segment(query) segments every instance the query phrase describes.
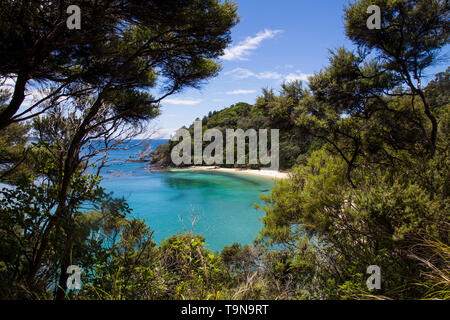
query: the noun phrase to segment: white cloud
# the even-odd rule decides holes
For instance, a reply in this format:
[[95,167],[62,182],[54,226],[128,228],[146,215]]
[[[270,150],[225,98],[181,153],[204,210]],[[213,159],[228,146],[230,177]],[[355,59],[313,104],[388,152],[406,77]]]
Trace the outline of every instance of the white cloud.
[[263,31],[259,32],[253,37],[248,37],[237,45],[231,47],[224,50],[224,54],[221,58],[225,60],[247,60],[246,57],[250,55],[250,51],[258,48],[263,40],[268,39],[274,38],[276,34],[282,32],[282,30],[274,30],[266,29]]
[[[26,86],[25,93],[25,97],[19,109],[16,113],[16,115],[23,113],[27,109],[41,100],[45,98],[51,93],[50,89],[50,84],[48,83],[41,84],[37,82],[33,81],[29,81]],[[14,92],[16,80],[16,77],[9,77],[0,79],[0,88],[8,91],[11,95],[9,99],[6,103],[9,103]],[[31,113],[29,112],[25,115],[29,115],[35,111],[31,111]]]
[[255,76],[257,75],[251,71],[247,69],[241,68],[236,68],[232,70],[224,73],[226,75],[232,75],[237,78],[239,79],[243,79]]
[[267,71],[258,73],[253,72],[250,70],[243,68],[236,68],[230,71],[226,72],[225,71],[225,75],[233,75],[237,79],[244,79],[254,77],[261,80],[265,80],[270,79],[283,81],[288,82],[299,80],[306,82],[309,82],[308,78],[313,74],[302,73],[299,69],[286,75],[284,75],[278,72]]
[[199,103],[203,101],[200,99],[196,99],[192,100],[188,99],[164,99],[162,102],[164,103],[178,105],[194,105]]
[[239,90],[235,90],[231,91],[225,93],[228,95],[232,95],[243,94],[248,94],[258,92],[255,90],[247,90],[237,89]]
[[1,84],[0,88],[5,89],[13,90],[15,86],[16,78],[17,77],[15,77],[11,78],[1,79]]
[[305,81],[307,82],[309,77],[313,75],[311,74],[302,73],[298,71],[296,72],[298,73],[291,73],[285,76],[284,79],[286,82],[290,82],[298,80]]
[[156,139],[170,139],[173,134],[175,133],[178,128],[158,128],[154,137],[151,138]]
[[260,79],[279,79],[283,77],[281,73],[266,71],[268,72],[262,72],[255,76]]
[[259,73],[255,73],[247,69],[243,68],[236,68],[232,70],[224,73],[226,74],[224,75],[233,75],[235,78],[240,79],[245,79],[251,77],[255,77],[259,79],[276,79],[274,80],[280,79],[284,76],[280,73],[268,71]]

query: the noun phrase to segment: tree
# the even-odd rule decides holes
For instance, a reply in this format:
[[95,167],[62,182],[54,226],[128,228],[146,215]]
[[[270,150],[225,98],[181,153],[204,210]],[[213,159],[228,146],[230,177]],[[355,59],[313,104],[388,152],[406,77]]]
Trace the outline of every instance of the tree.
[[[380,0],[374,1],[364,0],[352,3],[345,11],[345,24],[347,36],[362,49],[366,49],[376,54],[384,70],[393,72],[398,80],[409,87],[411,94],[418,97],[422,101],[424,113],[432,124],[428,139],[428,145],[432,156],[435,150],[438,123],[423,89],[424,70],[436,62],[440,49],[447,44],[449,40],[450,24],[448,2],[444,0],[418,0],[414,1],[404,0],[396,1]],[[366,27],[367,14],[366,10],[371,4],[380,6],[382,23],[380,31],[376,29],[370,30]]]
[[[297,107],[297,125],[308,130],[310,134],[326,141],[322,149],[313,153],[306,163],[292,169],[292,178],[278,183],[269,196],[264,196],[266,215],[263,219],[262,241],[269,246],[276,244],[289,252],[288,267],[305,273],[297,291],[315,298],[422,298],[428,290],[416,283],[429,284],[422,274],[430,272],[423,257],[445,271],[442,260],[432,258],[434,253],[422,251],[424,243],[437,243],[444,253],[448,242],[447,214],[449,206],[447,182],[448,176],[448,118],[449,106],[445,91],[449,76],[442,72],[427,87],[423,85],[424,70],[434,62],[439,51],[448,41],[448,12],[443,1],[380,1],[370,2],[362,0],[352,3],[346,11],[347,35],[360,47],[356,54],[340,48],[331,53],[330,64],[310,79],[310,87]],[[379,265],[383,271],[382,289],[374,294],[368,291],[365,282],[366,267],[373,264]],[[379,5],[383,13],[381,30],[369,30],[366,26],[366,8],[373,3]],[[442,276],[442,271],[435,271],[434,280]],[[436,286],[445,288],[446,284],[437,282]]]
[[[41,104],[56,96],[67,96],[65,89],[73,84],[82,85],[81,91],[89,89],[99,92],[106,88],[113,90],[154,87],[157,73],[165,77],[167,92],[176,91],[187,85],[195,86],[198,80],[205,79],[214,74],[218,69],[209,59],[219,56],[230,40],[229,29],[237,23],[236,8],[230,1],[220,4],[217,0],[199,1],[160,0],[148,1],[98,1],[86,0],[78,3],[82,14],[82,25],[80,30],[69,30],[66,26],[67,15],[66,8],[73,3],[69,1],[3,1],[0,10],[1,19],[0,76],[14,80],[14,88],[11,101],[1,114],[0,129],[11,123],[31,118],[45,111]],[[32,88],[46,90],[42,97],[22,112],[18,113],[28,91]]]
[[[88,18],[105,12],[104,20],[99,21],[97,28],[88,28],[79,35],[80,39],[69,36],[68,40],[63,36],[69,31],[61,29],[65,18],[60,9],[50,25],[40,19],[47,16],[46,9],[35,2],[5,2],[3,15],[28,13],[19,26],[8,18],[4,20],[6,30],[20,30],[11,34],[19,38],[15,43],[24,45],[25,49],[9,62],[4,61],[4,76],[16,75],[15,88],[10,103],[3,111],[3,127],[14,121],[24,120],[51,109],[56,105],[75,105],[80,116],[73,118],[69,129],[61,129],[65,144],[63,156],[58,163],[60,168],[57,191],[57,206],[42,234],[42,241],[36,251],[28,277],[29,285],[33,282],[40,268],[43,256],[48,247],[49,234],[70,206],[69,192],[76,172],[81,164],[80,151],[90,140],[114,130],[124,122],[138,127],[140,122],[154,118],[158,113],[159,101],[187,86],[196,87],[204,80],[218,73],[219,65],[212,60],[221,55],[230,40],[229,30],[237,22],[235,5],[230,2],[220,3],[215,0],[193,1],[108,1],[95,5],[89,1],[83,3]],[[28,80],[50,81],[49,94],[35,106],[28,108],[30,115],[13,118],[23,100],[26,84]],[[157,98],[147,91],[158,86],[162,92]],[[37,106],[42,107],[37,113],[30,112]],[[53,7],[48,7],[49,13],[54,14]],[[43,65],[51,69],[40,69]]]
[[[23,181],[12,187],[4,188],[0,191],[1,198],[0,205],[0,233],[3,239],[0,254],[0,295],[5,299],[48,299],[65,292],[65,288],[66,272],[67,266],[71,264],[80,264],[94,261],[101,253],[102,244],[94,238],[89,238],[91,231],[98,228],[98,220],[125,215],[130,211],[123,199],[114,199],[98,186],[98,179],[92,176],[79,174],[75,177],[70,196],[72,200],[63,218],[59,220],[57,225],[48,235],[48,249],[43,255],[45,263],[44,267],[39,269],[38,275],[32,285],[28,284],[27,277],[33,265],[36,253],[43,240],[42,233],[49,221],[56,206],[57,187],[52,180],[52,176],[57,170],[47,149],[41,146],[40,151],[41,156],[39,165],[45,166],[45,173],[41,173],[42,182],[36,183]],[[96,209],[96,215],[86,213],[83,205]]]

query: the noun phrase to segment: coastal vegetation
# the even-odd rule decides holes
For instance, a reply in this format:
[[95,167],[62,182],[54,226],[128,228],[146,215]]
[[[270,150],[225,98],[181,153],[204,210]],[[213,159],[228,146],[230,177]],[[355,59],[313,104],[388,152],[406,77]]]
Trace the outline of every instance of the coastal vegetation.
[[[249,129],[256,130],[274,128],[279,129],[279,163],[280,169],[288,169],[305,161],[314,149],[319,149],[323,142],[319,139],[305,133],[308,133],[294,123],[299,114],[294,107],[299,104],[305,92],[300,81],[282,84],[279,95],[272,89],[263,89],[263,94],[259,97],[254,105],[241,102],[219,111],[211,112],[201,120],[203,133],[209,129],[219,129],[225,138],[227,129],[241,129],[245,132]],[[151,154],[151,162],[154,166],[165,167],[175,167],[171,159],[171,152],[174,146],[179,142],[175,140],[169,140],[167,144],[158,146]],[[245,164],[239,164],[235,161],[231,164],[223,163],[222,167],[250,168],[257,169],[269,166],[266,164],[249,164],[249,154],[248,139],[246,139],[246,159]],[[226,159],[226,141],[222,141],[224,157]],[[191,135],[194,136],[194,125],[192,124],[188,129]],[[203,149],[208,146],[209,142],[203,142]],[[268,138],[269,151],[271,138]],[[191,155],[191,163],[193,163],[193,155]],[[178,166],[186,166],[184,163]],[[192,139],[192,150],[194,143]],[[237,154],[235,149],[235,159]]]
[[[121,147],[121,142],[143,132],[150,121],[158,116],[160,99],[186,87],[196,87],[221,69],[216,61],[230,40],[229,29],[238,22],[235,4],[213,0],[163,1],[84,1],[86,13],[100,18],[79,34],[67,33],[64,18],[56,8],[33,5],[35,1],[3,1],[0,7],[0,77],[15,80],[14,89],[0,91],[0,179],[8,186],[0,190],[0,299],[431,299],[449,299],[450,163],[450,67],[425,85],[425,71],[439,61],[440,50],[448,44],[450,27],[447,1],[431,0],[357,0],[345,9],[345,33],[359,50],[340,48],[330,51],[329,64],[310,78],[308,84],[296,82],[282,84],[280,90],[265,89],[254,105],[239,103],[204,117],[203,128],[280,129],[280,167],[290,172],[290,178],[278,181],[269,195],[262,196],[263,228],[252,245],[233,244],[216,253],[205,248],[205,238],[187,229],[156,244],[151,228],[133,216],[126,201],[106,192],[100,185],[100,173],[110,150]],[[67,266],[78,265],[83,267],[83,287],[79,290],[66,291]],[[370,31],[366,26],[366,7],[375,4],[382,8],[382,29]],[[25,113],[21,112],[27,86],[41,86],[41,98]],[[378,265],[381,269],[381,289],[367,289],[367,266]],[[167,167],[173,142],[160,146],[152,156],[154,164]],[[157,98],[140,89],[154,89],[162,83],[163,94]]]

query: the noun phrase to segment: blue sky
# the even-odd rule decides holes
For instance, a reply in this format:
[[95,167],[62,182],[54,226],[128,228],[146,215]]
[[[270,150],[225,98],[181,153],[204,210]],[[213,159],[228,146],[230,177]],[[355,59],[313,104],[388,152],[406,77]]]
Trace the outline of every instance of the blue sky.
[[[308,75],[315,73],[328,64],[329,50],[342,46],[350,49],[355,48],[345,36],[343,17],[343,9],[349,0],[242,0],[237,2],[241,22],[232,29],[232,43],[220,60],[223,68],[218,76],[210,80],[200,89],[186,89],[180,93],[169,97],[162,102],[162,115],[155,121],[161,136],[166,137],[181,126],[191,124],[197,117],[202,118],[210,111],[222,109],[238,102],[254,103],[262,88],[273,88],[278,91],[281,82],[298,79],[306,79]],[[442,65],[440,70],[445,69]]]

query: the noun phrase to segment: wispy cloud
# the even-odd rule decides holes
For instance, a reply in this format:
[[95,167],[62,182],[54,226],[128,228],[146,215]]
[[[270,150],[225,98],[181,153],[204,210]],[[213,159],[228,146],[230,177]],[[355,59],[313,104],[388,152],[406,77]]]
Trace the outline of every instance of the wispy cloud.
[[158,128],[157,132],[154,138],[157,139],[170,139],[171,137],[175,132],[178,128]]
[[235,46],[233,46],[224,50],[224,54],[221,58],[225,60],[247,60],[246,57],[250,55],[250,51],[257,49],[260,45],[263,40],[268,39],[274,38],[278,33],[282,32],[282,30],[274,30],[266,29],[263,31],[259,32],[253,37],[247,37],[246,39]]
[[244,79],[248,78],[253,77],[263,80],[273,79],[274,80],[280,80],[288,82],[296,81],[297,80],[308,81],[308,77],[312,75],[310,74],[303,73],[299,70],[284,75],[278,72],[266,71],[257,73],[247,69],[243,68],[236,68],[230,71],[226,72],[225,71],[225,75],[231,75],[237,79]]
[[290,82],[298,80],[309,82],[308,78],[313,75],[312,74],[300,73],[302,72],[298,71],[295,73],[291,73],[285,76],[284,79],[286,82]]
[[263,72],[256,75],[257,78],[262,79],[280,79],[284,76],[281,74],[276,72],[272,72],[268,71],[269,72]]
[[[21,113],[27,109],[41,100],[47,97],[51,93],[50,86],[48,83],[41,84],[35,81],[31,81],[27,83],[25,94],[25,98],[17,114]],[[12,77],[10,78],[4,78],[0,80],[0,89],[6,90],[12,95],[14,91],[16,82],[16,77]],[[9,100],[5,102],[9,103],[11,97],[9,97]],[[27,115],[31,115],[28,112]]]
[[164,103],[176,105],[194,105],[199,103],[203,101],[200,99],[193,99],[195,100],[187,99],[164,99],[162,102]]
[[248,94],[257,92],[257,90],[247,90],[237,89],[239,90],[235,90],[226,92],[227,95],[233,95],[244,94]]
[[232,70],[224,73],[226,75],[232,75],[236,78],[241,79],[249,78],[250,77],[254,77],[256,74],[253,72],[247,69],[243,68],[236,68]]
[[247,69],[243,68],[236,68],[232,70],[224,73],[226,74],[224,75],[233,75],[235,78],[240,79],[245,79],[251,77],[255,77],[259,79],[280,79],[284,76],[282,74],[275,72],[268,71],[259,73],[255,73]]

